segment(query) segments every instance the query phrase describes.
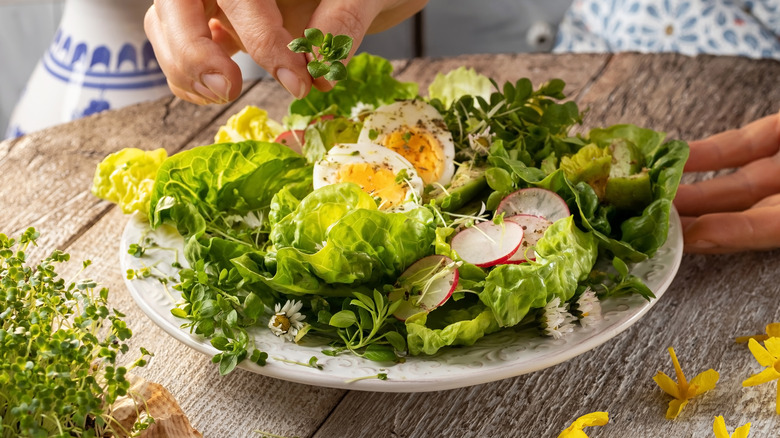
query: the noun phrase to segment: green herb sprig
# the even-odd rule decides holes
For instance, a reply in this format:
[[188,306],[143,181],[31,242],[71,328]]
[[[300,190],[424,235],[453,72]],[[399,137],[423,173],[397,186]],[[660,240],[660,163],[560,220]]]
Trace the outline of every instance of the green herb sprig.
[[[69,254],[56,250],[36,265],[28,262],[26,252],[30,245],[35,246],[40,233],[30,227],[17,240],[0,233],[0,436],[73,436],[90,437],[126,434],[130,431],[115,430],[121,426],[111,420],[108,408],[118,397],[126,395],[130,384],[126,377],[127,370],[145,365],[150,352],[141,349],[142,356],[129,367],[118,366],[119,357],[130,349],[126,342],[132,335],[122,319],[125,315],[108,307],[108,292],[106,288],[97,289],[97,283],[87,279],[66,283],[56,272],[57,265],[69,260]],[[83,269],[90,265],[90,261],[84,261]]]
[[345,79],[347,75],[347,69],[341,61],[347,58],[353,45],[353,39],[346,35],[334,35],[330,33],[324,34],[321,30],[314,28],[304,29],[304,37],[297,38],[288,44],[288,48],[296,53],[311,53],[314,59],[307,64],[307,69],[313,78],[323,77],[331,81],[337,81]]

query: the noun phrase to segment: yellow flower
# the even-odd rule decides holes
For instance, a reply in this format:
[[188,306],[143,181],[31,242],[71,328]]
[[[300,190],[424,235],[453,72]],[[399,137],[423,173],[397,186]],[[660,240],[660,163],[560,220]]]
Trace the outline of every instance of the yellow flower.
[[747,343],[750,339],[754,339],[758,341],[764,341],[770,337],[780,337],[780,323],[771,323],[766,326],[766,334],[761,334],[746,336],[737,337],[736,340],[737,343]]
[[710,369],[699,374],[688,383],[683,373],[673,348],[670,346],[668,350],[672,360],[677,378],[677,382],[675,382],[663,372],[659,371],[653,379],[659,385],[661,389],[674,398],[670,403],[666,415],[667,420],[676,418],[690,399],[714,388],[719,378],[719,374],[715,370]]
[[[765,348],[761,346],[759,342],[754,339],[750,339],[748,345],[750,350],[760,365],[766,367],[763,371],[750,377],[743,382],[743,386],[753,386],[779,379],[780,379],[780,337],[770,337],[764,341]],[[776,401],[776,412],[780,415],[780,385],[779,383]]]
[[715,434],[715,438],[747,438],[749,433],[751,423],[748,423],[742,426],[737,428],[732,435],[729,435],[723,416],[716,416],[713,425],[713,429]]
[[594,412],[592,413],[586,414],[578,418],[567,428],[559,434],[558,438],[587,438],[587,435],[581,430],[585,427],[598,426],[602,426],[608,423],[609,420],[607,412]]

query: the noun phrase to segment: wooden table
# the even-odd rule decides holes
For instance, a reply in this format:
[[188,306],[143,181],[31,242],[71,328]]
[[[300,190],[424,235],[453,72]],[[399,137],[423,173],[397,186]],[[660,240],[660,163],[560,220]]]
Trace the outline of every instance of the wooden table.
[[[209,437],[257,437],[256,429],[285,437],[375,437],[472,436],[555,437],[579,415],[598,410],[610,412],[610,423],[603,427],[586,429],[591,437],[711,437],[713,416],[723,415],[730,429],[752,421],[751,438],[779,436],[780,418],[775,412],[775,384],[743,388],[740,382],[760,369],[745,345],[733,342],[736,336],[762,332],[766,323],[780,320],[780,251],[718,256],[685,256],[675,281],[656,305],[639,322],[613,340],[568,362],[532,374],[462,389],[424,393],[375,393],[324,388],[286,382],[238,370],[223,378],[208,358],[173,340],[145,317],[129,296],[118,265],[119,236],[128,219],[115,206],[91,196],[89,189],[96,164],[108,154],[125,147],[164,148],[170,153],[210,142],[218,126],[248,103],[267,109],[279,120],[285,112],[290,98],[274,81],[248,83],[242,97],[231,105],[200,107],[174,99],[164,99],[90,117],[0,144],[0,231],[12,236],[33,225],[43,234],[33,257],[58,248],[69,252],[74,260],[65,271],[77,272],[83,259],[94,261],[85,274],[111,289],[113,306],[125,312],[134,336],[131,345],[148,347],[156,356],[140,374],[165,386],[175,395],[197,429]],[[670,138],[694,139],[740,125],[780,110],[780,63],[728,57],[687,57],[675,55],[531,55],[523,54],[395,61],[398,78],[418,81],[424,91],[435,73],[466,64],[501,81],[527,76],[536,84],[556,76],[566,80],[568,93],[580,106],[589,108],[582,129],[628,122],[667,132]],[[716,389],[692,400],[675,422],[663,418],[669,399],[651,379],[658,370],[673,373],[667,349],[673,345],[689,378],[711,367],[722,373]]]

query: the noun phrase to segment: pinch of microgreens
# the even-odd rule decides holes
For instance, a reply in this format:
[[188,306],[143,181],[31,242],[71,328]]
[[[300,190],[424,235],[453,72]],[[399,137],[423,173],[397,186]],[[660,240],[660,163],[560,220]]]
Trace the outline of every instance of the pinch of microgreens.
[[302,301],[288,300],[283,307],[278,302],[275,306],[275,314],[271,316],[268,326],[276,336],[281,337],[290,342],[293,341],[299,329],[303,327],[302,321],[305,319],[305,315],[303,315],[299,312],[302,307]]
[[602,320],[601,305],[599,300],[595,292],[588,287],[576,301],[576,313],[579,317],[580,324],[584,327],[595,325],[598,321]]
[[583,415],[578,418],[567,428],[559,434],[558,438],[587,438],[587,436],[582,429],[586,427],[599,426],[603,426],[607,424],[609,420],[607,412],[598,411]]
[[[757,385],[780,379],[780,337],[770,337],[764,341],[764,347],[761,346],[759,342],[754,339],[749,340],[748,345],[751,352],[760,365],[766,367],[763,371],[750,377],[742,382],[744,387]],[[779,381],[776,402],[776,411],[780,416],[780,383]]]
[[550,336],[556,339],[561,339],[564,335],[573,331],[575,326],[571,323],[577,319],[567,311],[566,304],[562,305],[559,297],[556,297],[545,305],[541,319],[542,327],[545,335]]
[[749,433],[751,423],[747,423],[744,425],[739,427],[735,430],[733,434],[729,435],[723,416],[718,416],[714,418],[713,429],[716,438],[747,438]]
[[668,350],[672,360],[677,378],[677,382],[673,381],[669,376],[660,371],[652,378],[662,390],[675,398],[670,402],[666,415],[666,419],[673,419],[677,417],[683,408],[688,403],[690,399],[714,388],[719,378],[719,373],[712,369],[703,372],[694,377],[689,383],[685,377],[673,348],[669,346]]
[[767,325],[765,329],[767,334],[758,334],[754,335],[737,337],[736,340],[737,343],[747,343],[751,338],[757,341],[764,341],[771,337],[780,337],[780,323],[775,322]]

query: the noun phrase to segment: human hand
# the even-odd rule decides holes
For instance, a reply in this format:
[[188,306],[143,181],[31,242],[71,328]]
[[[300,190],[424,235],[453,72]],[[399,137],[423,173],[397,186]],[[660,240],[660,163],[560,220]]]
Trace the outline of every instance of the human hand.
[[686,252],[707,253],[722,253],[780,248],[780,113],[755,121],[739,129],[720,133],[703,140],[690,142],[691,153],[685,171],[707,171],[738,167],[735,172],[688,185],[680,185],[674,204],[681,215],[684,232],[684,248]]
[[332,89],[332,84],[323,78],[313,80],[306,67],[308,61],[306,55],[290,51],[287,46],[295,37],[302,36],[304,28],[317,28],[333,34],[344,34],[353,38],[352,56],[366,33],[378,32],[394,26],[421,9],[428,0],[252,0],[156,0],[145,16],[145,29],[172,92],[180,98],[197,104],[224,103],[236,99],[241,91],[242,78],[239,66],[229,57],[240,50],[246,51],[255,61],[275,78],[296,98],[303,98],[313,86],[322,91]]

